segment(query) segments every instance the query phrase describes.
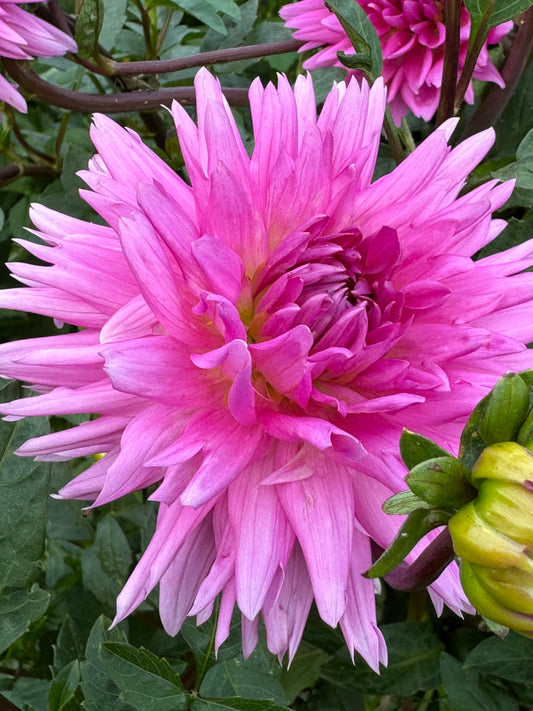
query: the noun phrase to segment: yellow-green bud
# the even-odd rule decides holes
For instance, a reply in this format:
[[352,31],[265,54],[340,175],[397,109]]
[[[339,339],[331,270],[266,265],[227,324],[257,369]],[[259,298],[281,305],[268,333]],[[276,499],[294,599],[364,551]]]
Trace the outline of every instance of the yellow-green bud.
[[449,521],[449,528],[456,554],[461,558],[461,579],[465,592],[478,611],[488,618],[528,636],[533,636],[533,453],[515,442],[498,442],[487,447],[482,453],[472,470],[471,481],[478,490],[478,496],[460,509]]
[[515,482],[519,484],[529,483],[533,489],[533,453],[515,442],[498,442],[484,449],[472,470],[471,479],[474,486],[479,487],[482,479],[495,479]]
[[482,615],[497,623],[510,628],[528,637],[533,637],[533,615],[512,609],[507,602],[503,603],[494,597],[484,584],[483,573],[486,569],[463,560],[461,566],[461,582],[466,593],[471,602]]
[[513,540],[492,527],[476,510],[475,502],[469,502],[449,519],[449,529],[456,554],[465,560],[486,566],[500,568],[516,567],[521,570],[533,572],[533,562],[527,554],[526,547]]

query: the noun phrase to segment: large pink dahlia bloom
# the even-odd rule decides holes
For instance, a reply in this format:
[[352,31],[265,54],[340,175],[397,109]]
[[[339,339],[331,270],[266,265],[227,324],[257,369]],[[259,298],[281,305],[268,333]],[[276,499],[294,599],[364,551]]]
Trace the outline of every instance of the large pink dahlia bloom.
[[[198,125],[177,103],[171,108],[191,184],[185,182],[129,131],[98,115],[90,133],[98,152],[82,175],[90,189],[81,193],[109,226],[87,223],[37,205],[31,211],[37,234],[47,245],[22,241],[28,251],[53,266],[12,264],[13,275],[28,286],[1,293],[0,305],[47,315],[80,328],[79,332],[1,345],[0,374],[32,383],[40,394],[1,406],[8,417],[91,412],[100,416],[71,429],[28,441],[18,453],[44,460],[61,460],[104,452],[105,456],[61,490],[60,495],[104,504],[139,488],[158,484],[150,498],[160,503],[156,533],[118,599],[117,621],[130,614],[159,582],[160,613],[166,631],[175,634],[188,614],[206,620],[221,592],[216,646],[226,638],[235,604],[241,610],[244,653],[254,648],[260,616],[265,623],[270,651],[294,655],[313,599],[324,622],[341,627],[350,650],[358,650],[375,669],[387,654],[376,623],[373,582],[360,576],[371,563],[371,539],[386,547],[400,523],[380,510],[384,499],[405,488],[397,441],[404,425],[455,448],[468,412],[506,370],[533,367],[533,354],[523,344],[533,339],[533,273],[518,273],[533,263],[533,241],[474,263],[470,257],[503,229],[490,213],[506,201],[513,186],[492,181],[458,198],[466,177],[494,141],[491,129],[451,150],[446,143],[456,121],[448,121],[390,174],[371,183],[386,99],[382,82],[334,86],[317,120],[312,79],[300,76],[293,91],[284,77],[264,89],[257,79],[249,90],[256,146],[249,157],[217,81],[204,69],[196,77]],[[437,608],[469,609],[452,565],[430,589]]]
[[[444,55],[445,27],[443,13],[445,0],[353,0],[363,7],[373,24],[380,39],[383,53],[383,77],[388,89],[388,100],[394,120],[398,125],[409,110],[426,120],[430,120],[437,110],[442,82]],[[337,52],[354,54],[351,43],[336,16],[327,9],[324,0],[303,0],[283,7],[279,12],[288,27],[295,29],[294,38],[306,41],[300,51],[325,47],[304,62],[304,67],[310,70],[328,66],[342,66],[337,57]],[[473,77],[504,86],[501,76],[489,57],[487,45],[497,43],[512,29],[513,22],[507,22],[491,29],[477,61]],[[461,14],[459,73],[464,65],[469,43],[471,22],[469,13],[463,3]],[[474,97],[471,83],[464,99],[472,104]]]
[[[18,7],[24,0],[0,0],[0,57],[4,57],[21,60],[28,60],[34,57],[49,57],[62,55],[69,51],[73,52],[77,51],[77,45],[72,38],[57,28],[32,14]],[[0,75],[0,100],[13,106],[20,111],[26,112],[27,108],[25,100],[12,84]],[[46,0],[34,0],[34,2],[43,2]]]

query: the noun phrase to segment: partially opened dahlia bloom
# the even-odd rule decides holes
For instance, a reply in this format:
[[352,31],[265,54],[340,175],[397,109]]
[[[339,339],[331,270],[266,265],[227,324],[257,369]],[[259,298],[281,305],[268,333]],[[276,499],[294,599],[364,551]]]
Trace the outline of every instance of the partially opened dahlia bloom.
[[[380,39],[383,55],[383,77],[388,89],[388,100],[394,120],[398,125],[409,110],[426,121],[432,118],[438,107],[443,72],[445,35],[444,0],[353,0],[363,8],[374,26]],[[354,50],[348,36],[335,15],[327,9],[324,0],[301,0],[281,8],[280,14],[288,27],[295,29],[294,37],[305,42],[300,51],[324,47],[304,62],[304,67],[310,70],[330,66],[344,66],[337,60],[337,52],[353,54]],[[487,45],[497,43],[514,26],[511,21],[492,28],[478,58],[474,73],[474,78],[504,86],[501,76],[489,57]],[[464,66],[469,43],[471,23],[469,14],[463,2],[461,16],[459,74]],[[473,104],[474,95],[471,83],[464,99]]]
[[[0,56],[14,59],[27,60],[36,57],[49,57],[62,55],[69,51],[73,52],[77,51],[77,45],[72,38],[57,28],[32,14],[18,7],[24,0],[0,0]],[[26,102],[22,96],[10,82],[0,75],[0,100],[13,106],[21,112],[27,112]],[[47,0],[34,0],[34,2],[43,2]]]
[[[175,635],[188,614],[206,621],[221,593],[216,647],[226,639],[234,606],[241,610],[244,653],[255,647],[259,618],[264,620],[270,651],[281,656],[295,654],[313,599],[324,622],[341,628],[351,651],[358,650],[375,670],[387,656],[376,622],[373,582],[360,576],[371,564],[371,540],[386,547],[401,522],[381,512],[383,500],[405,488],[397,441],[404,425],[454,448],[469,411],[505,371],[533,367],[533,354],[523,344],[533,339],[533,273],[517,274],[533,263],[533,241],[474,263],[470,257],[500,232],[505,223],[490,216],[510,195],[513,183],[490,182],[458,198],[466,177],[492,144],[493,131],[481,133],[452,150],[446,144],[456,121],[448,121],[390,174],[371,183],[386,99],[382,82],[334,86],[317,120],[311,78],[299,77],[293,91],[284,77],[264,89],[257,79],[249,90],[256,146],[249,158],[217,81],[204,69],[196,77],[198,124],[177,103],[171,108],[191,184],[185,183],[131,132],[97,115],[90,134],[98,152],[82,176],[91,189],[81,194],[109,225],[90,224],[35,204],[31,217],[46,246],[22,241],[30,252],[53,266],[11,265],[14,276],[29,286],[2,292],[0,305],[47,315],[80,328],[79,332],[1,345],[0,374],[32,383],[40,395],[1,405],[8,417],[91,412],[99,416],[76,427],[28,441],[18,453],[54,461],[105,452],[105,456],[61,490],[61,497],[94,500],[95,507],[149,485],[160,505],[156,533],[119,597],[116,622],[130,614],[159,582],[160,614],[166,631]],[[438,611],[444,602],[457,612],[469,608],[452,565],[430,588]]]

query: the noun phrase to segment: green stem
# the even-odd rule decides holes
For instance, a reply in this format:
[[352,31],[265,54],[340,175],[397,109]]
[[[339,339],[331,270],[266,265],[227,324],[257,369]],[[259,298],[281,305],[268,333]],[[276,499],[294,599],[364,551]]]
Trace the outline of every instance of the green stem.
[[174,11],[171,9],[167,9],[161,30],[158,35],[157,39],[156,48],[156,56],[159,55],[162,46],[169,29],[170,25],[170,21]]
[[392,152],[393,157],[397,165],[401,163],[404,158],[403,148],[399,139],[398,130],[393,121],[389,106],[387,105],[384,118],[384,130]]

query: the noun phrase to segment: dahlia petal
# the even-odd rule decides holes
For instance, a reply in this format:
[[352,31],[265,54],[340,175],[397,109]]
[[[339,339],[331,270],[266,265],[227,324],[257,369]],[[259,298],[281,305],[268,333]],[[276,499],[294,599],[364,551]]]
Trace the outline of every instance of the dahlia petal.
[[[164,404],[171,404],[186,407],[190,406],[190,398],[194,397],[196,405],[208,398],[210,393],[210,383],[203,381],[197,382],[197,370],[190,362],[188,355],[172,336],[161,335],[116,342],[100,346],[99,351],[105,360],[104,369],[116,390],[151,399]],[[179,380],[180,388],[175,386]]]
[[236,595],[237,603],[244,616],[251,620],[255,619],[262,607],[266,595],[278,566],[285,566],[287,551],[291,547],[294,535],[288,526],[275,490],[271,487],[259,485],[267,470],[271,458],[263,458],[262,466],[248,467],[246,479],[240,478],[232,483],[228,491],[228,503],[230,520],[236,533],[236,550],[235,567]]
[[88,500],[92,501],[96,499],[102,488],[109,467],[117,457],[119,450],[117,446],[115,449],[110,451],[102,457],[91,466],[73,479],[60,489],[57,495],[52,494],[52,498],[63,499],[75,499]]
[[215,504],[215,500],[197,509],[183,507],[178,501],[171,506],[161,505],[159,512],[156,530],[145,552],[117,598],[117,613],[113,621],[113,626],[129,615],[148,595],[169,568],[178,553],[188,538],[210,512]]
[[83,332],[46,337],[25,341],[0,344],[0,372],[3,377],[25,380],[39,385],[52,387],[57,386],[77,387],[91,384],[102,379],[103,360],[99,354],[98,333],[88,330]]
[[242,261],[236,253],[216,238],[205,235],[191,245],[193,255],[202,270],[207,282],[208,288],[226,297],[231,303],[236,304],[240,295],[244,270]]
[[24,456],[33,456],[38,461],[64,461],[78,457],[92,455],[108,451],[117,445],[122,431],[129,421],[125,418],[105,416],[92,421],[86,422],[74,428],[30,439],[17,450],[17,454]]
[[106,479],[98,497],[94,502],[94,506],[99,506],[131,493],[136,490],[150,485],[161,478],[163,473],[161,469],[151,467],[146,464],[156,451],[174,441],[182,432],[184,428],[184,423],[182,418],[176,416],[174,411],[159,405],[152,405],[133,417],[125,428],[121,438],[121,450],[118,456],[109,468]]
[[209,569],[214,558],[215,552],[214,548],[211,523],[208,519],[204,519],[185,542],[160,580],[159,605],[161,620],[164,628],[169,635],[173,636],[177,634],[190,610],[201,582]]
[[187,341],[194,337],[194,331],[191,327],[190,319],[185,316],[190,307],[185,300],[180,285],[183,280],[178,266],[148,220],[139,211],[120,221],[119,231],[124,251],[132,270],[136,276],[139,287],[146,301],[156,316],[172,335]]
[[267,646],[272,653],[282,657],[288,651],[288,664],[290,665],[298,648],[313,599],[312,590],[305,560],[299,545],[296,543],[285,568],[281,588],[272,596],[270,589],[265,602],[263,613],[267,635]]
[[278,485],[278,493],[282,506],[294,530],[303,552],[308,569],[318,610],[323,620],[333,627],[337,625],[346,608],[345,589],[348,577],[353,534],[353,488],[345,474],[341,473],[333,466],[329,465],[327,469],[327,476],[313,476],[301,481]]
[[340,621],[340,625],[353,659],[353,650],[359,652],[369,665],[378,674],[380,670],[380,663],[387,665],[387,652],[384,639],[377,625],[376,619],[374,581],[361,576],[372,565],[372,558],[369,538],[355,528],[354,536],[346,610]]

